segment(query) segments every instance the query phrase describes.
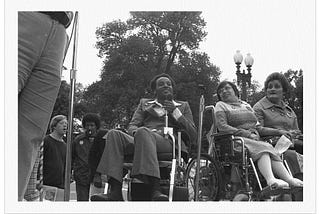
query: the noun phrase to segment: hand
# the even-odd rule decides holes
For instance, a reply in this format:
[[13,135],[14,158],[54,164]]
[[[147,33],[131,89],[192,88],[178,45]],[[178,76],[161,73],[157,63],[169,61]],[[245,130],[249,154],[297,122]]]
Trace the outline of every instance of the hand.
[[95,174],[93,179],[93,183],[95,187],[100,188],[102,187],[102,180],[100,174],[96,173]]
[[291,140],[292,138],[292,133],[290,131],[280,130],[279,131],[280,136],[284,135],[285,136]]
[[253,134],[250,134],[249,138],[253,139],[254,140],[258,140],[256,141],[260,140],[259,136],[255,134],[251,133]]
[[165,100],[163,105],[165,109],[166,110],[170,113],[172,113],[175,109],[176,107],[172,101],[166,100]]

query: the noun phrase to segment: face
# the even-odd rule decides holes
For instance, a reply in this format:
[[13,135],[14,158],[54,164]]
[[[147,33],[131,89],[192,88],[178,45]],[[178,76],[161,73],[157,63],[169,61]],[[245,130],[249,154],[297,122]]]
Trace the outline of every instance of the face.
[[273,80],[268,83],[266,93],[268,99],[272,102],[276,102],[282,100],[283,94],[283,89],[280,81],[278,80]]
[[59,121],[54,128],[54,132],[55,131],[60,135],[65,135],[67,131],[68,126],[67,121],[68,120],[64,119],[60,121]]
[[237,99],[235,92],[230,84],[226,84],[223,88],[219,89],[218,93],[220,96],[222,101],[232,101],[236,99]]
[[157,79],[156,84],[156,92],[157,98],[162,99],[167,99],[167,97],[172,97],[173,93],[172,83],[169,78],[165,77],[161,77]]
[[86,122],[86,123],[84,128],[86,129],[86,133],[91,136],[91,135],[95,135],[96,131],[97,131],[97,127],[95,123],[93,122]]

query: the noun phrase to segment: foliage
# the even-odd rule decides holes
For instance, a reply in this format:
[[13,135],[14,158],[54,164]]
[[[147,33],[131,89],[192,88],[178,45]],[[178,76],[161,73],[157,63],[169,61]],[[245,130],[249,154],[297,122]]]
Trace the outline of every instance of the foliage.
[[290,90],[289,91],[285,96],[285,100],[288,104],[291,108],[292,107],[296,114],[298,119],[299,128],[303,131],[303,72],[300,68],[299,72],[298,70],[295,71],[291,69],[284,73],[284,74],[291,86]]
[[[131,18],[124,23],[119,20],[103,24],[104,25],[96,30],[97,41],[96,46],[99,51],[99,57],[103,58],[104,62],[103,69],[101,73],[101,79],[88,87],[83,94],[83,99],[89,111],[99,112],[105,123],[111,128],[118,124],[127,125],[141,97],[153,98],[153,95],[149,88],[149,82],[154,75],[164,72],[169,74],[176,80],[175,95],[176,99],[181,100],[188,100],[196,123],[198,122],[198,116],[200,92],[197,85],[202,84],[206,87],[205,94],[207,104],[213,100],[212,95],[217,85],[219,78],[220,72],[219,68],[210,63],[209,57],[204,53],[197,52],[200,43],[207,34],[204,30],[205,24],[200,12],[131,12]],[[210,126],[209,122],[204,121],[206,126]]]
[[[67,116],[69,111],[69,107],[70,85],[64,80],[62,80],[58,94],[51,117],[61,114]],[[74,107],[74,117],[77,118],[82,118],[83,116],[87,111],[87,109],[83,101],[83,93],[85,89],[84,89],[82,84],[80,83],[76,83],[75,86],[75,91],[74,98],[75,96]]]

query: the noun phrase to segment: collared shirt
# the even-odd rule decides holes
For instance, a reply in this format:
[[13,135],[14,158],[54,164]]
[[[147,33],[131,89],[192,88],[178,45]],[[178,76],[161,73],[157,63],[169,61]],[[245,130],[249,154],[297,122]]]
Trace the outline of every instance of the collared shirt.
[[299,128],[298,129],[297,117],[294,111],[286,104],[282,101],[282,102],[281,106],[274,104],[271,102],[265,97],[259,101],[255,104],[253,108],[258,119],[260,123],[263,127],[268,127],[277,129],[288,130],[286,131],[293,130],[298,130]]
[[[164,115],[165,115],[165,110],[162,104],[158,102],[158,100],[157,99],[147,102],[149,104],[155,104],[157,105],[154,109],[159,116],[160,117]],[[182,115],[181,111],[177,108],[176,107],[172,113],[172,115],[176,120],[180,119],[178,118],[182,116]],[[181,104],[176,102],[176,101],[172,100],[173,104],[177,107],[182,105]]]

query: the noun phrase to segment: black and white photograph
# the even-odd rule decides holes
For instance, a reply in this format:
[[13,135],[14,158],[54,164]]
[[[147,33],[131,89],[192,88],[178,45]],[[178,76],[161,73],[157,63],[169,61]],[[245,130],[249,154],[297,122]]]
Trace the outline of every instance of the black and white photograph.
[[2,197],[4,213],[316,213],[318,164],[317,127],[319,116],[316,111],[319,99],[319,74],[317,74],[317,5],[315,0],[237,0],[117,1],[103,0],[81,1],[51,1],[5,0],[3,6],[3,69],[3,123],[0,128],[3,132],[3,156]]

